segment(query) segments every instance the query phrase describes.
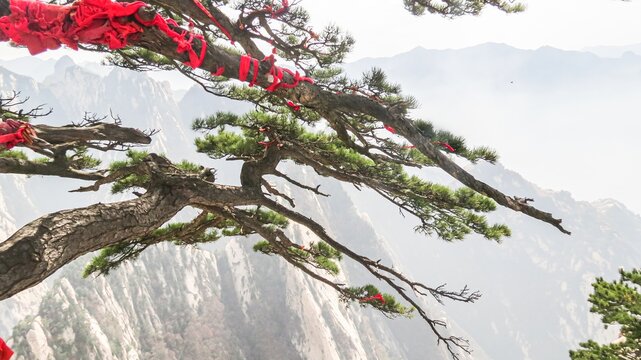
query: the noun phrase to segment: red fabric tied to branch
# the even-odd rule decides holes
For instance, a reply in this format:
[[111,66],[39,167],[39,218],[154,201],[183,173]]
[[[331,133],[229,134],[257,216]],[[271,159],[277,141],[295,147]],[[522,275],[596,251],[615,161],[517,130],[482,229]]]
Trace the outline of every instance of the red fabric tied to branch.
[[[133,14],[140,23],[148,27],[154,26],[164,33],[176,43],[177,47],[176,51],[179,53],[187,53],[190,59],[184,64],[193,68],[198,68],[202,63],[206,54],[207,44],[203,35],[194,33],[190,31],[182,31],[179,33],[173,30],[172,27],[177,28],[179,25],[172,19],[165,19],[158,14],[150,21],[146,21],[139,16],[138,13]],[[199,39],[201,43],[201,52],[199,56],[193,48],[193,39]]]
[[368,302],[379,301],[383,304],[385,304],[385,301],[382,295],[382,294],[379,293],[375,294],[375,295],[361,299],[360,302]]
[[11,348],[8,347],[5,342],[1,337],[0,340],[0,360],[9,360],[12,356],[14,353]]
[[438,141],[434,143],[437,144],[441,146],[451,152],[455,152],[455,150],[451,145],[446,142],[442,142]]
[[282,4],[281,2],[282,7],[279,9],[275,11],[271,11],[272,6],[268,7],[270,8],[271,16],[273,18],[278,18],[289,10],[289,4],[288,0],[282,0]]
[[253,87],[257,80],[260,69],[260,61],[248,55],[242,55],[240,60],[239,69],[239,81],[246,81],[251,66],[253,63],[253,77],[249,84],[249,87]]
[[384,127],[385,129],[393,134],[396,134],[396,130],[392,126],[385,124],[384,123]]
[[293,101],[289,100],[287,101],[287,105],[295,111],[299,111],[301,107],[301,106],[294,103]]
[[32,138],[37,136],[34,129],[27,123],[22,122],[9,119],[0,123],[0,149],[10,150],[17,145],[23,143],[32,144]]
[[[67,6],[48,4],[39,1],[21,0],[11,0],[10,5],[11,14],[0,18],[0,41],[11,40],[20,45],[26,46],[32,55],[59,48],[62,44],[77,50],[80,43],[108,46],[111,50],[126,47],[131,36],[142,33],[145,26],[155,26],[171,38],[177,45],[177,53],[188,52],[189,58],[186,65],[196,68],[202,64],[206,51],[206,43],[203,36],[189,31],[175,32],[170,26],[178,27],[177,23],[170,19],[166,20],[159,15],[150,21],[145,21],[138,16],[138,10],[147,5],[140,1],[128,3],[115,2],[111,0],[81,0]],[[201,53],[197,55],[192,46],[193,39],[201,40]],[[131,16],[135,17],[138,22],[134,21]]]
[[200,1],[201,0],[193,0],[194,4],[217,26],[224,35],[228,37],[232,44],[232,45],[236,43],[235,42],[232,37],[228,30],[221,25],[211,13]]
[[0,18],[0,40],[4,41],[11,40],[20,45],[26,46],[32,55],[48,50],[57,49],[63,44],[77,50],[79,43],[107,45],[111,49],[118,49],[126,46],[129,36],[141,32],[143,27],[132,21],[120,21],[121,18],[131,16],[146,4],[142,2],[124,3],[116,3],[109,0],[82,0],[69,6],[46,4],[39,1],[19,0],[11,0],[10,5],[11,14]]

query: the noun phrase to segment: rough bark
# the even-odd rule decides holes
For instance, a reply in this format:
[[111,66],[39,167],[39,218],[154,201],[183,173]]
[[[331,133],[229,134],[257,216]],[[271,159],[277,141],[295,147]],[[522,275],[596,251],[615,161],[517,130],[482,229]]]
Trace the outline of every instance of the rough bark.
[[33,126],[37,131],[39,137],[51,144],[56,144],[69,143],[81,141],[89,142],[90,141],[104,141],[139,144],[151,144],[151,137],[138,129],[122,127],[116,124],[102,123],[98,123],[93,125],[80,127],[74,126],[70,126],[56,127],[42,124]]
[[185,204],[176,194],[172,194],[167,188],[161,188],[137,199],[109,204],[97,204],[83,208],[56,212],[42,217],[25,226],[0,245],[0,300],[5,299],[40,282],[63,266],[82,255],[119,242],[147,234],[172,218]]

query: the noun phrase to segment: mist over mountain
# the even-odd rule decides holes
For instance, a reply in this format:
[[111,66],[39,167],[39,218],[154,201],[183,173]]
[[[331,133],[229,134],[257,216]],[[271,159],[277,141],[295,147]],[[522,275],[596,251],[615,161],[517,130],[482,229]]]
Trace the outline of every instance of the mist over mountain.
[[[370,257],[393,263],[416,280],[457,290],[467,284],[484,295],[476,304],[428,304],[431,316],[446,320],[453,332],[471,339],[474,359],[567,359],[569,350],[590,337],[607,342],[616,338],[615,328],[605,333],[597,317],[590,314],[587,299],[595,276],[613,278],[618,267],[636,267],[641,254],[641,218],[616,200],[579,201],[568,191],[545,190],[529,177],[511,170],[513,163],[525,173],[549,172],[548,184],[564,180],[559,189],[580,190],[582,182],[597,181],[623,191],[617,199],[630,205],[635,174],[608,168],[608,158],[626,161],[637,153],[627,148],[634,135],[623,124],[640,110],[629,109],[628,101],[641,94],[641,58],[602,59],[592,54],[544,48],[534,51],[517,50],[503,45],[489,44],[467,49],[441,51],[420,49],[388,59],[367,59],[347,66],[352,75],[376,65],[421,102],[420,111],[441,127],[463,135],[473,144],[497,147],[507,166],[481,163],[469,169],[482,180],[511,195],[534,197],[536,206],[561,218],[573,235],[565,236],[550,226],[500,208],[489,218],[509,225],[514,235],[499,244],[473,236],[462,242],[449,243],[412,232],[416,220],[398,215],[398,210],[366,190],[360,191],[318,178],[311,170],[288,167],[288,174],[305,183],[316,184],[333,196],[327,199],[287,188],[297,202],[297,209],[326,226],[332,235]],[[373,311],[339,303],[333,291],[294,271],[279,259],[251,252],[255,239],[224,239],[200,249],[160,245],[105,278],[79,279],[86,256],[58,272],[51,280],[0,304],[0,336],[9,339],[20,359],[68,359],[70,353],[85,358],[122,359],[179,359],[204,358],[257,359],[447,359],[444,349],[438,347],[426,326],[420,320],[388,320]],[[244,111],[248,108],[217,99],[194,86],[179,102],[170,88],[142,74],[116,69],[103,76],[77,65],[67,58],[54,63],[54,72],[38,82],[0,67],[0,90],[16,89],[31,97],[30,104],[45,103],[55,109],[51,118],[35,120],[57,124],[79,121],[86,111],[121,116],[124,126],[162,130],[155,138],[151,150],[166,153],[174,162],[186,157],[215,165],[225,183],[237,181],[237,164],[209,161],[194,155],[191,119],[219,110]],[[5,238],[24,224],[45,213],[105,200],[106,194],[68,194],[84,182],[63,179],[6,175],[0,177],[0,238]],[[347,261],[341,274],[356,284],[372,281]],[[420,170],[429,180],[450,183],[441,171]],[[295,240],[314,241],[301,227],[290,227]]]
[[568,190],[580,199],[617,198],[641,215],[641,199],[636,188],[641,179],[641,173],[633,165],[641,156],[641,142],[636,138],[641,129],[638,120],[641,116],[638,100],[641,96],[641,56],[632,54],[617,58],[602,58],[587,52],[567,51],[546,47],[535,50],[520,50],[506,45],[489,43],[459,50],[429,50],[420,48],[389,58],[364,59],[346,66],[349,74],[356,76],[374,66],[384,69],[390,80],[401,84],[405,93],[418,99],[419,107],[415,112],[416,116],[432,121],[438,126],[465,137],[472,145],[487,145],[497,150],[503,164],[543,187]]

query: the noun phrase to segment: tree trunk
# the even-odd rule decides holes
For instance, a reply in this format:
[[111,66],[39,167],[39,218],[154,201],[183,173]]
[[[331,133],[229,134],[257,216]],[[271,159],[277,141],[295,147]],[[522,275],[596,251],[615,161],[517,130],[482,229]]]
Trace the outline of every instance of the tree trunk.
[[97,204],[83,208],[59,211],[42,217],[26,225],[0,245],[0,300],[5,299],[42,281],[64,265],[82,255],[125,240],[142,236],[160,227],[184,207],[185,203],[180,196],[172,193],[164,187],[146,194],[137,199],[107,204]]

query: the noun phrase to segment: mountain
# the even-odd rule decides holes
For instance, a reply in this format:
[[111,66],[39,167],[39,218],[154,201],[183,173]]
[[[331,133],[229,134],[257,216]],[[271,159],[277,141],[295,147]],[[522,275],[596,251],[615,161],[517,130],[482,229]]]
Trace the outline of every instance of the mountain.
[[593,53],[601,57],[616,58],[624,56],[637,55],[641,55],[641,44],[631,44],[633,45],[617,46],[602,46],[588,47],[584,49],[584,51]]
[[[641,56],[633,55],[616,58],[601,58],[591,53],[562,50],[546,47],[535,50],[521,50],[506,45],[489,43],[459,50],[431,50],[420,48],[388,58],[364,59],[345,66],[349,75],[356,76],[373,67],[383,68],[392,82],[401,84],[405,94],[415,96],[421,106],[412,113],[417,117],[432,121],[435,125],[465,137],[470,144],[491,146],[499,153],[503,164],[543,187],[569,190],[578,198],[588,200],[603,198],[625,199],[626,204],[636,213],[641,214],[641,197],[629,195],[637,193],[636,184],[641,182],[641,173],[633,165],[641,155],[641,145],[636,136],[641,130],[638,120],[641,116],[638,100],[641,96]],[[598,172],[593,168],[598,163]]]
[[564,219],[564,226],[572,232],[571,236],[562,234],[550,226],[502,208],[489,216],[492,221],[508,224],[514,234],[499,244],[474,236],[461,242],[448,243],[438,239],[418,235],[410,231],[417,221],[396,215],[393,207],[368,193],[352,193],[357,208],[369,209],[368,215],[383,237],[395,243],[393,247],[402,263],[418,278],[457,287],[467,285],[483,294],[481,300],[472,306],[455,304],[447,306],[447,315],[457,320],[460,326],[472,334],[491,359],[568,359],[568,349],[576,348],[579,342],[592,338],[608,343],[616,338],[616,328],[605,332],[599,318],[589,312],[588,296],[592,290],[590,285],[598,275],[611,279],[616,278],[618,268],[638,267],[641,250],[641,218],[615,200],[603,200],[592,203],[574,200],[568,192],[544,190],[500,165],[480,164],[471,168],[472,173],[480,179],[510,194],[532,197],[536,206]]
[[[298,359],[447,359],[444,349],[437,347],[425,325],[417,319],[403,321],[391,320],[369,310],[342,304],[334,291],[319,284],[279,259],[255,253],[250,248],[258,239],[224,239],[218,244],[201,249],[161,245],[148,252],[138,261],[127,264],[106,277],[83,279],[79,278],[82,262],[77,262],[65,268],[64,273],[47,294],[37,312],[20,323],[13,330],[13,349],[20,354],[16,359],[64,359],[72,356],[76,359],[214,359]],[[301,204],[303,212],[311,211],[319,222],[334,225],[331,229],[337,238],[383,256],[384,261],[390,261],[381,240],[351,206],[349,199],[338,185],[323,183],[323,187],[334,195],[331,200],[311,199],[311,195],[296,191],[290,192]],[[353,264],[344,264],[344,271],[349,280],[366,277]],[[290,230],[294,237],[307,243],[313,239],[301,228],[295,226]],[[301,180],[315,179],[304,172],[294,171]],[[333,211],[339,206],[346,210],[340,213]]]

